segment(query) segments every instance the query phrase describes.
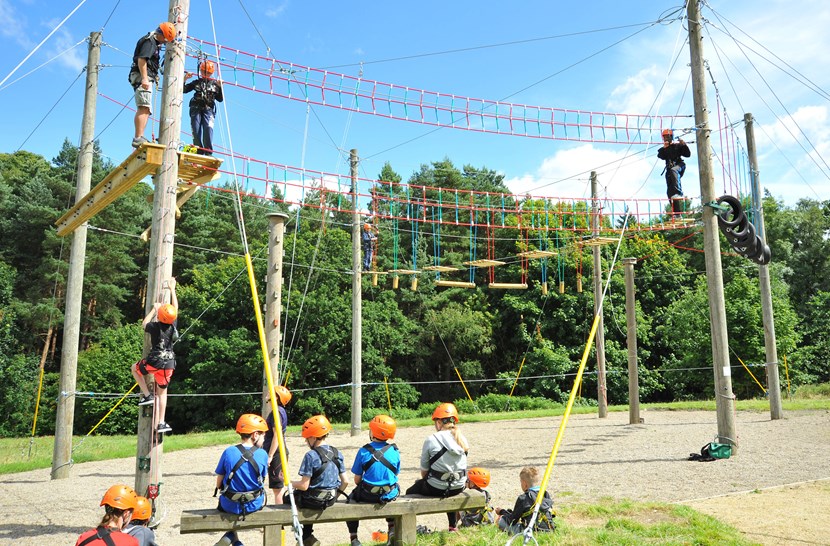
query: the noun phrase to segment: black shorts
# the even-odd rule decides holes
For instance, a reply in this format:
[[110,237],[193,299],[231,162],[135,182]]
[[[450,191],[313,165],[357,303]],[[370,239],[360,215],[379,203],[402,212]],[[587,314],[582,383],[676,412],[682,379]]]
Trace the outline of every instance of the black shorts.
[[285,485],[284,477],[282,473],[281,463],[279,455],[279,451],[276,451],[268,467],[268,473],[269,489],[282,489]]

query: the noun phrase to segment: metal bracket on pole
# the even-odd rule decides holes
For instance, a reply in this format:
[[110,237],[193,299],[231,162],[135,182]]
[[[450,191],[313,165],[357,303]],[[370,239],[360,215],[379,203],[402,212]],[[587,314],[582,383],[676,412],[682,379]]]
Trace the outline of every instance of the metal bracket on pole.
[[145,472],[149,472],[151,467],[151,461],[150,457],[138,457],[138,470]]

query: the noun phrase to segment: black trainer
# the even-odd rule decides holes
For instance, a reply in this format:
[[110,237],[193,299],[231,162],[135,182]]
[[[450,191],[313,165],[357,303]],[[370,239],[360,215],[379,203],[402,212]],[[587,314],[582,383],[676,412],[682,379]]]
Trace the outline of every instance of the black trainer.
[[140,396],[138,405],[141,406],[153,405],[155,401],[154,393],[153,395],[152,393],[147,396],[141,395]]
[[165,433],[172,432],[172,429],[170,425],[165,422],[161,422],[158,424],[157,431],[159,433]]

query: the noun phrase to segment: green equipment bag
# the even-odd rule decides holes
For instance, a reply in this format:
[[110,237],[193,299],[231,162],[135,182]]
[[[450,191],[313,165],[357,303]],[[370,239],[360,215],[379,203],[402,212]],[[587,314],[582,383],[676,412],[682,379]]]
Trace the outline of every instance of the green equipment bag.
[[[731,457],[732,453],[732,447],[733,443],[731,439],[723,437],[716,436],[711,443],[708,444],[708,451],[710,456],[715,459],[727,459]],[[719,440],[725,440],[729,443],[719,443]]]

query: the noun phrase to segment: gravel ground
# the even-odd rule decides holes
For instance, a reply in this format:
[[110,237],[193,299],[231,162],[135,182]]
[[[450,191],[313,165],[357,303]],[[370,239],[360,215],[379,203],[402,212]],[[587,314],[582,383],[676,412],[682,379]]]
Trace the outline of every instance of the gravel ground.
[[[830,532],[825,525],[830,512],[830,442],[830,411],[788,412],[784,420],[770,421],[768,413],[737,412],[739,454],[731,459],[706,463],[687,461],[687,456],[712,439],[717,427],[714,412],[688,411],[645,411],[643,424],[628,425],[628,413],[612,413],[603,420],[594,415],[571,416],[549,485],[558,505],[607,497],[683,503],[712,514],[744,531],[749,539],[767,544],[830,544]],[[0,544],[30,545],[73,544],[80,533],[98,523],[102,512],[99,503],[103,492],[113,483],[133,483],[133,458],[74,465],[70,479],[50,481],[47,469],[4,476],[4,494],[0,499]],[[519,490],[518,470],[532,464],[543,469],[548,461],[561,417],[465,424],[462,417],[461,427],[471,444],[469,464],[486,467],[492,472],[491,492],[496,506],[511,506]],[[219,535],[179,535],[180,510],[215,507],[212,472],[223,448],[219,446],[165,454],[160,509],[163,519],[157,531],[158,543],[167,546],[213,543]],[[395,440],[402,453],[401,485],[405,488],[416,480],[421,443],[432,427],[400,429]],[[352,438],[345,432],[331,434],[330,443],[342,450],[349,467],[358,448],[366,442],[366,435]],[[347,543],[346,525],[319,525],[314,532],[326,544]],[[299,435],[289,435],[290,467],[294,476],[304,449]],[[446,529],[446,517],[441,515],[424,516],[419,522],[435,529]],[[360,539],[368,544],[371,531],[385,527],[381,520],[361,524]],[[250,531],[240,536],[247,545],[261,544],[261,533]]]

